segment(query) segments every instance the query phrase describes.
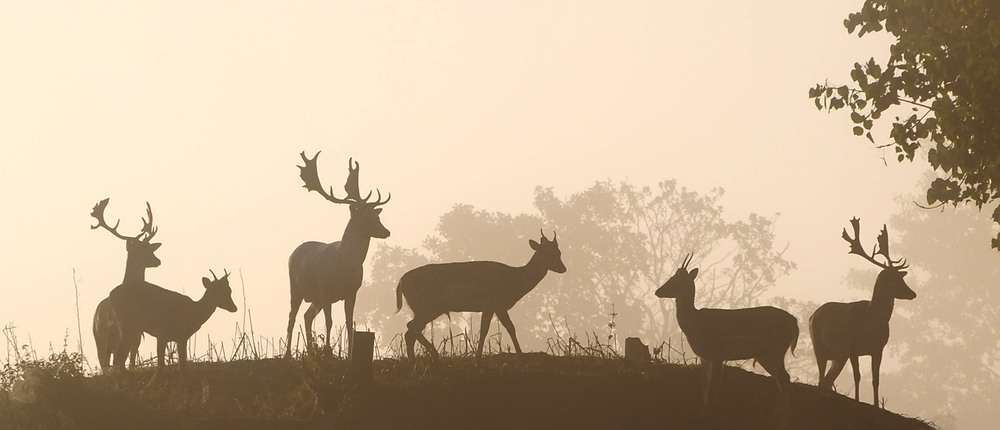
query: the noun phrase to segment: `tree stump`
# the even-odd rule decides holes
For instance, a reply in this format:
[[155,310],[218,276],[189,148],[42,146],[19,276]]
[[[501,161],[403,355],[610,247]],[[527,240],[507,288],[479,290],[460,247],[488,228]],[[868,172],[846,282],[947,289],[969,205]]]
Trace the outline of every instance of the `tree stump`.
[[360,385],[369,385],[373,380],[373,368],[374,346],[375,334],[372,332],[354,332],[353,339],[347,369],[344,376],[345,382],[351,382]]
[[628,337],[625,342],[625,358],[631,360],[649,362],[651,358],[648,346],[642,343],[640,339],[636,337]]

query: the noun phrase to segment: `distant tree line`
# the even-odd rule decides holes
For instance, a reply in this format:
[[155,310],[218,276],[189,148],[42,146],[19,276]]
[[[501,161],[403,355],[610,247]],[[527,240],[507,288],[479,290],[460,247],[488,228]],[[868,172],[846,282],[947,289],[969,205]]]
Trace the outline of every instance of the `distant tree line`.
[[[536,237],[540,228],[557,231],[567,273],[548,277],[509,312],[519,324],[519,337],[526,348],[545,351],[547,340],[560,336],[599,337],[606,342],[615,342],[615,336],[638,336],[655,345],[670,338],[677,345],[683,340],[671,310],[672,302],[655,298],[652,292],[671,276],[685,254],[693,251],[702,271],[697,305],[707,307],[745,307],[759,305],[775,282],[796,266],[784,257],[784,247],[774,244],[774,217],[751,214],[731,222],[725,215],[720,201],[724,194],[720,188],[702,194],[682,187],[672,180],[643,188],[624,182],[598,181],[585,190],[560,199],[551,188],[536,187],[534,201],[536,213],[524,214],[485,211],[460,203],[441,216],[435,234],[427,237],[420,249],[380,245],[373,254],[370,284],[360,290],[359,310],[366,313],[360,320],[367,321],[384,334],[402,333],[407,316],[395,315],[395,286],[403,272],[430,262],[493,260],[520,266],[532,255],[527,240]],[[464,320],[464,314],[451,317]]]

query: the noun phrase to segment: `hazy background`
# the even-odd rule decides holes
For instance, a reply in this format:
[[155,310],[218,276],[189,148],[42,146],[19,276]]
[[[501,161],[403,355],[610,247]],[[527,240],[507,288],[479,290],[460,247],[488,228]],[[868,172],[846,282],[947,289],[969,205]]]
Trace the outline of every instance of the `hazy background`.
[[[40,350],[78,342],[72,269],[76,270],[85,354],[96,363],[90,324],[95,306],[123,278],[125,245],[103,230],[91,231],[90,210],[97,201],[110,196],[107,219],[122,218],[121,232],[135,235],[148,200],[155,214],[162,267],[146,270],[149,281],[199,298],[209,269],[234,271],[234,300],[243,308],[239,269],[258,335],[282,336],[288,310],[287,256],[303,240],[339,241],[349,213],[301,187],[298,152],[323,150],[318,169],[325,184],[341,188],[348,156],[361,162],[361,188],[393,193],[381,219],[393,233],[383,244],[413,247],[433,231],[440,216],[458,203],[512,213],[531,212],[534,186],[552,187],[557,195],[570,195],[606,178],[646,186],[671,178],[694,191],[727,190],[721,202],[732,217],[778,213],[775,238],[798,268],[778,282],[775,292],[805,301],[854,300],[870,297],[870,291],[847,288],[846,273],[867,263],[849,255],[839,233],[853,215],[862,218],[868,234],[901,208],[893,196],[919,193],[925,164],[901,164],[850,133],[849,116],[818,113],[806,93],[818,81],[845,82],[851,63],[887,53],[887,39],[849,36],[841,23],[861,2],[547,2],[336,3],[106,2],[85,5],[48,2],[0,2],[0,195],[5,203],[0,231],[0,322],[12,324]],[[219,311],[197,335],[229,340],[242,315]],[[814,384],[816,371],[792,376]],[[907,402],[898,400],[893,409],[907,411]],[[911,281],[920,301],[921,284]]]

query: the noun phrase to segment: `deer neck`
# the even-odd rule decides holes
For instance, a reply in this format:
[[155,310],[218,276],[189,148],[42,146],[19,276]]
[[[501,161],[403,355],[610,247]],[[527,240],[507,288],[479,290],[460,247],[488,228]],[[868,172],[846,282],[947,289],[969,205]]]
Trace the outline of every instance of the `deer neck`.
[[197,319],[195,321],[199,327],[207,321],[215,311],[217,307],[215,303],[211,303],[207,296],[207,290],[202,298],[195,302],[195,310],[194,315]]
[[342,258],[352,263],[363,264],[366,258],[369,249],[371,238],[369,235],[362,233],[360,223],[356,221],[352,218],[345,229],[339,248],[339,253]]
[[889,321],[894,307],[894,297],[884,292],[877,286],[875,287],[869,306],[873,316],[879,320]]
[[678,323],[681,327],[683,329],[696,318],[697,312],[694,303],[694,294],[684,294],[675,298],[676,310]]
[[145,266],[138,261],[129,254],[127,258],[123,283],[134,282],[144,282]]
[[520,268],[520,275],[527,290],[529,291],[535,287],[544,277],[547,274],[548,270],[536,253],[525,265]]

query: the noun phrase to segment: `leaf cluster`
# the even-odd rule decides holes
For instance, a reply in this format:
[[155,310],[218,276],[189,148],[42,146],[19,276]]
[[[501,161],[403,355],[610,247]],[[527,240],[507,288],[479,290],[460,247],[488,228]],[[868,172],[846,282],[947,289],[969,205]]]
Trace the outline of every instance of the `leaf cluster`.
[[[928,204],[954,204],[969,202],[981,207],[1000,196],[1000,123],[996,120],[1000,113],[1000,46],[1000,3],[987,0],[866,0],[860,11],[851,14],[843,21],[847,31],[861,37],[870,33],[884,32],[895,37],[887,58],[880,62],[871,57],[866,63],[856,62],[850,72],[853,85],[818,84],[808,91],[818,109],[831,111],[849,108],[854,135],[865,137],[875,145],[876,140],[871,133],[875,123],[891,117],[890,142],[876,146],[894,148],[898,161],[913,160],[918,150],[925,150],[929,164],[944,177],[932,181],[928,186],[926,198]],[[1000,236],[993,240],[993,248],[1000,248]],[[994,221],[1000,223],[1000,212],[993,212]]]

